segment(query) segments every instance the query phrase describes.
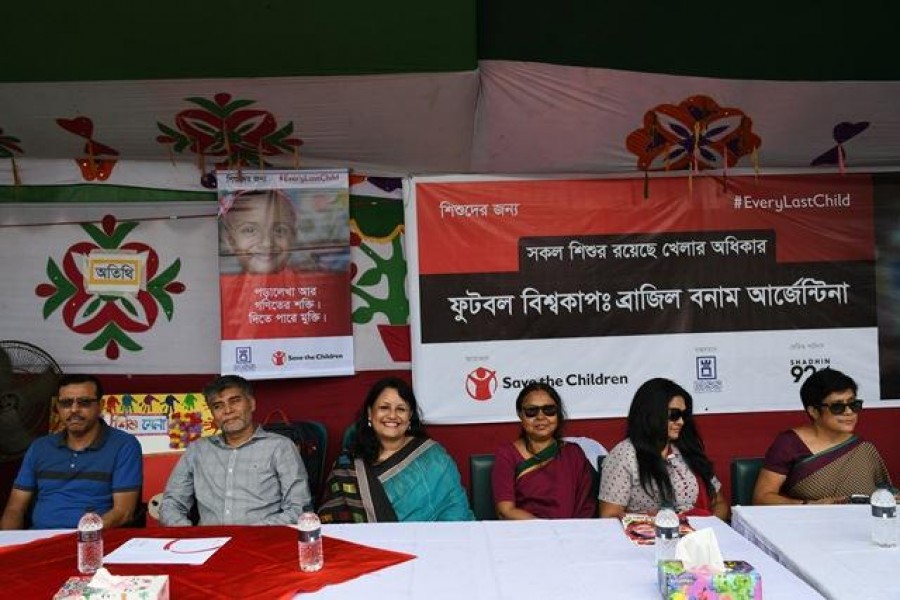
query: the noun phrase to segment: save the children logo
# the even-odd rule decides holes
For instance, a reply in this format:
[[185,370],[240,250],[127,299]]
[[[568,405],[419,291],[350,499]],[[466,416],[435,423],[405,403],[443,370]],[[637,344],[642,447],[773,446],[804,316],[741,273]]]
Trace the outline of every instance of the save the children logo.
[[491,400],[498,384],[496,375],[496,371],[493,371],[485,367],[478,367],[470,372],[466,377],[465,385],[467,394],[473,399],[479,401]]
[[284,366],[287,358],[287,354],[282,350],[278,350],[272,353],[272,362],[274,366]]
[[41,283],[35,289],[36,296],[46,299],[43,305],[43,318],[47,321],[59,308],[64,325],[71,331],[91,338],[82,349],[89,351],[105,350],[106,359],[117,360],[123,348],[134,353],[144,349],[134,338],[156,326],[160,312],[171,322],[175,308],[174,296],[185,291],[186,285],[176,280],[182,264],[178,258],[162,270],[158,253],[152,246],[140,241],[124,241],[139,225],[138,221],[119,222],[113,215],[105,215],[99,225],[88,223],[80,225],[91,239],[74,243],[66,251],[58,266],[52,257],[48,257],[46,274],[50,283]]

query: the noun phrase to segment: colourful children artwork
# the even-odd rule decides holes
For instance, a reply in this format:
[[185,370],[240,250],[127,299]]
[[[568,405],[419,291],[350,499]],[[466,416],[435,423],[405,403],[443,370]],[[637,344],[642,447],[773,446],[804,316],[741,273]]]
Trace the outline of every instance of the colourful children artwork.
[[[169,449],[182,449],[201,437],[213,434],[218,431],[208,407],[201,394],[197,393],[176,394],[168,393],[134,394],[106,395],[101,400],[102,416],[109,425],[128,432],[139,437],[146,450],[145,437],[165,437],[169,441],[165,446]],[[62,430],[54,398],[54,408],[51,412],[50,431],[55,432]]]

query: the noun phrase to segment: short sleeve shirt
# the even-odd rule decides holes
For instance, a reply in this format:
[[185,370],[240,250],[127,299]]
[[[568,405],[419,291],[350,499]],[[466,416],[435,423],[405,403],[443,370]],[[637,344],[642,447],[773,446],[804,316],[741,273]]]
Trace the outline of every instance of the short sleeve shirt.
[[[627,438],[615,446],[604,461],[599,497],[601,501],[623,506],[627,512],[647,513],[658,511],[663,498],[654,484],[650,494],[641,486],[635,449],[631,441]],[[693,508],[699,494],[699,482],[677,449],[673,446],[672,453],[667,461],[667,471],[674,490],[677,511],[684,512]],[[717,492],[721,488],[721,484],[717,478],[713,477],[713,485]]]
[[142,483],[142,456],[140,444],[133,435],[110,427],[100,420],[101,431],[96,440],[84,450],[74,451],[67,446],[64,432],[45,436],[34,441],[28,450],[14,484],[16,488],[35,493],[35,504],[32,516],[33,527],[37,529],[60,528],[75,528],[80,517],[89,506],[101,515],[112,508],[112,497],[114,493],[140,490]]

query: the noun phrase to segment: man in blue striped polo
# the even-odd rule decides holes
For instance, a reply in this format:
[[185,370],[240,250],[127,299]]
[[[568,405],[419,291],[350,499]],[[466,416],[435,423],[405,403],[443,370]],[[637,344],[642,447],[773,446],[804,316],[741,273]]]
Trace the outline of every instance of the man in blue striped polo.
[[131,522],[138,503],[142,480],[142,460],[140,444],[134,436],[108,426],[101,418],[102,385],[94,375],[64,375],[60,380],[56,408],[64,431],[37,438],[27,451],[0,521],[1,529],[21,529],[26,525],[29,509],[33,505],[30,516],[31,528],[38,529],[75,528],[80,517],[89,508],[101,515],[106,528],[121,526]]

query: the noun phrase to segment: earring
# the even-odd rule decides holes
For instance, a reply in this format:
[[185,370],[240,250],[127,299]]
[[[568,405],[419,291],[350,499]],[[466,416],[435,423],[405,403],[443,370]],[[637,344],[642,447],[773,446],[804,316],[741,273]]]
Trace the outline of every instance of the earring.
[[372,428],[372,422],[370,418],[367,423],[368,427],[371,428]]

